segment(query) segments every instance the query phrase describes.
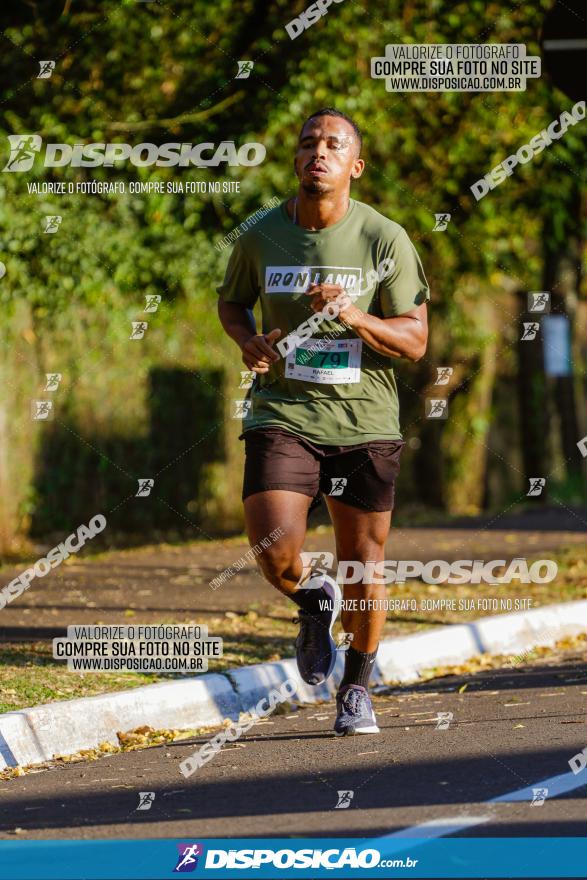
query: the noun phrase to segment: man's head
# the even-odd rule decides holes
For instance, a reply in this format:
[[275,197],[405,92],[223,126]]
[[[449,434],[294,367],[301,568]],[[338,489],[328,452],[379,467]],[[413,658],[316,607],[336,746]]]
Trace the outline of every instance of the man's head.
[[319,195],[335,194],[349,190],[351,181],[360,177],[364,168],[364,162],[360,157],[362,138],[360,131],[354,121],[344,114],[332,108],[324,108],[311,115],[303,125],[299,136],[294,163],[294,167],[302,188],[309,194]]

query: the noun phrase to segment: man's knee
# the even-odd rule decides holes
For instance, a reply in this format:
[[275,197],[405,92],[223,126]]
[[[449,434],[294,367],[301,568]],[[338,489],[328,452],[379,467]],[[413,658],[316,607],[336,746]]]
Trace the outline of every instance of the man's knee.
[[338,557],[340,561],[355,561],[359,563],[365,564],[369,562],[381,562],[385,557],[385,543],[371,536],[359,537],[357,536],[350,540],[339,542],[338,549]]
[[300,567],[299,555],[295,555],[285,550],[276,547],[272,547],[264,551],[258,558],[258,562],[267,580],[274,585],[279,586],[285,583],[297,582],[300,573],[297,571]]
[[382,579],[379,572],[380,564],[385,560],[385,545],[380,541],[367,536],[362,538],[353,539],[338,545],[339,572],[342,572],[343,581],[347,590],[352,584],[351,591],[359,592],[364,598],[369,598],[381,589]]

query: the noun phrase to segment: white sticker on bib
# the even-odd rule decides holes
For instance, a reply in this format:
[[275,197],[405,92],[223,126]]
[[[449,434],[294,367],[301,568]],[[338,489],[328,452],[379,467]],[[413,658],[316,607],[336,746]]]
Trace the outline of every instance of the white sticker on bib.
[[358,339],[328,340],[310,339],[298,345],[286,355],[285,378],[317,383],[332,384],[347,384],[360,382],[362,341]]

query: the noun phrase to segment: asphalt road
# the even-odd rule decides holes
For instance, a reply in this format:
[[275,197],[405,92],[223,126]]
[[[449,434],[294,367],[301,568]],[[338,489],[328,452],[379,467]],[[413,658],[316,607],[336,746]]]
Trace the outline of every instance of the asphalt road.
[[[272,717],[229,746],[188,780],[179,773],[178,764],[209,738],[205,737],[49,770],[0,783],[0,839],[189,837],[306,836],[381,836],[404,832],[418,837],[451,833],[463,836],[587,836],[587,768],[574,776],[567,761],[587,746],[587,653],[557,654],[524,667],[487,672],[462,678],[445,678],[376,696],[376,708],[382,732],[379,736],[335,738],[331,732],[333,703],[293,710],[288,715]],[[140,790],[156,793],[150,810],[137,811]],[[532,787],[550,788],[544,804],[531,806]],[[336,810],[339,789],[354,791],[350,807]],[[438,712],[453,712],[448,729],[437,729]],[[524,790],[510,800],[493,800]]]

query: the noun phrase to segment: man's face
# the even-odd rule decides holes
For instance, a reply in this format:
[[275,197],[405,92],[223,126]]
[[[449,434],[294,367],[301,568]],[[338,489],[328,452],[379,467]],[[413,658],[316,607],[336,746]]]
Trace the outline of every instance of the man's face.
[[344,119],[328,116],[321,116],[310,120],[305,124],[299,139],[294,162],[295,170],[302,187],[308,193],[321,194],[336,193],[348,191],[351,179],[357,179],[362,173],[365,164],[359,157],[359,143],[352,126]]

